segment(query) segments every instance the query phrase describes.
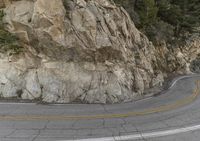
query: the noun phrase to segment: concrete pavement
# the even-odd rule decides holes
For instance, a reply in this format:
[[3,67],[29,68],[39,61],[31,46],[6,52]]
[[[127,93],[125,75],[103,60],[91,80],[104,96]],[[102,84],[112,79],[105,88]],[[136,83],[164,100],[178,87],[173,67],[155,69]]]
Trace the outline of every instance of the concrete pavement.
[[[0,103],[0,141],[44,141],[79,140],[84,139],[85,141],[112,140],[114,141],[119,140],[146,140],[144,141],[164,140],[168,141],[173,140],[181,141],[189,136],[194,140],[199,141],[199,136],[200,130],[194,127],[200,124],[200,113],[199,84],[194,83],[200,79],[199,75],[182,79],[173,84],[173,87],[164,94],[150,99],[147,99],[133,103],[129,103],[109,105],[100,105],[96,104],[92,105],[71,104],[67,105],[45,105],[23,104],[12,104]],[[159,133],[161,134],[165,133],[164,136],[150,136],[150,135]],[[184,131],[190,127],[196,129]],[[175,129],[179,129],[175,135],[173,134]],[[173,132],[170,134],[166,134],[166,132]]]

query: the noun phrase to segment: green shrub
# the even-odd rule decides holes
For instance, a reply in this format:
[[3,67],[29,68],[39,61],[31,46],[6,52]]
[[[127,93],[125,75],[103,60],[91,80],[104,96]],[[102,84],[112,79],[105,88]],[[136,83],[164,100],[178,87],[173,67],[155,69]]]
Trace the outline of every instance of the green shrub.
[[181,34],[185,32],[192,32],[194,28],[200,26],[200,1],[198,0],[157,0],[159,9],[158,16],[164,21],[174,26],[175,28],[175,35],[177,38]]
[[12,54],[17,54],[21,52],[23,48],[19,45],[19,41],[18,38],[4,29],[3,16],[4,18],[4,13],[1,9],[0,14],[0,51],[1,53],[10,52]]
[[200,22],[200,1],[198,0],[114,0],[117,4],[123,6],[128,12],[136,25],[137,29],[138,28],[147,35],[149,39],[155,43],[154,41],[159,40],[164,40],[169,43],[173,42],[173,44],[180,41],[182,42],[186,38],[192,34],[189,33],[199,32]]
[[135,5],[136,5],[135,9],[139,15],[140,19],[140,26],[141,28],[145,28],[152,25],[153,24],[157,21],[158,6],[157,8],[155,0],[138,0]]

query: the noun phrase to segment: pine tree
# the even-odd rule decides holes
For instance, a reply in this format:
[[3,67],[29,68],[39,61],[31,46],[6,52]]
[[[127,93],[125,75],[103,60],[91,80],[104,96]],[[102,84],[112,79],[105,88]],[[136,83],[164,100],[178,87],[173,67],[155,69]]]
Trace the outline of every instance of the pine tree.
[[[183,31],[187,31],[191,32],[193,28],[199,26],[200,20],[200,1],[198,0],[158,0],[158,4],[159,8],[158,16],[164,21],[168,23],[169,23],[175,27],[175,35],[178,36]],[[168,5],[167,7],[164,5]],[[162,2],[159,2],[160,1]]]
[[140,25],[142,28],[146,28],[145,27],[150,25],[156,22],[157,18],[158,8],[156,5],[155,0],[138,0],[136,4],[136,9],[140,17]]

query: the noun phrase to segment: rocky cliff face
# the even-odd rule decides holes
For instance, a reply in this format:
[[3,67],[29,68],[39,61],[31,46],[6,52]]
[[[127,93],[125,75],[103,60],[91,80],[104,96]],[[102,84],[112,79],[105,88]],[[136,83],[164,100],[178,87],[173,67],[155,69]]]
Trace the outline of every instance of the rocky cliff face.
[[147,37],[137,30],[126,11],[122,8],[115,5],[112,1],[106,0],[10,0],[4,0],[1,7],[4,7],[5,17],[4,15],[5,28],[19,38],[22,45],[26,50],[22,53],[10,56],[4,53],[0,55],[0,92],[2,97],[19,97],[23,99],[40,99],[47,102],[55,102],[66,103],[73,102],[96,103],[112,103],[123,102],[133,100],[138,96],[143,94],[145,90],[152,87],[161,85],[168,73],[175,72],[179,72],[184,73],[189,71],[190,62],[195,59],[200,52],[199,45],[200,41],[198,37],[188,43],[187,47],[168,50],[164,44],[159,47],[154,47]]

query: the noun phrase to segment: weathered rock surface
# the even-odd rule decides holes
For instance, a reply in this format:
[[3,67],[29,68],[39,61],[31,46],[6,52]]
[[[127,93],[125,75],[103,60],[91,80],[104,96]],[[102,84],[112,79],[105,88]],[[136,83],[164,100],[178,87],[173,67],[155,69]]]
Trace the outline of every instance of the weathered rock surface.
[[55,102],[66,103],[73,102],[96,103],[113,103],[134,100],[138,95],[142,95],[145,90],[155,86],[161,85],[168,72],[189,72],[189,64],[200,53],[199,46],[199,40],[191,41],[186,50],[174,49],[173,53],[164,46],[155,48],[145,35],[138,31],[126,11],[122,8],[116,6],[112,1],[106,0],[25,0],[4,0],[5,7],[4,11],[6,14],[4,18],[7,30],[19,37],[26,51],[16,56],[8,56],[1,53],[0,60],[0,92],[2,97],[20,97],[24,99],[41,99],[47,102]]

